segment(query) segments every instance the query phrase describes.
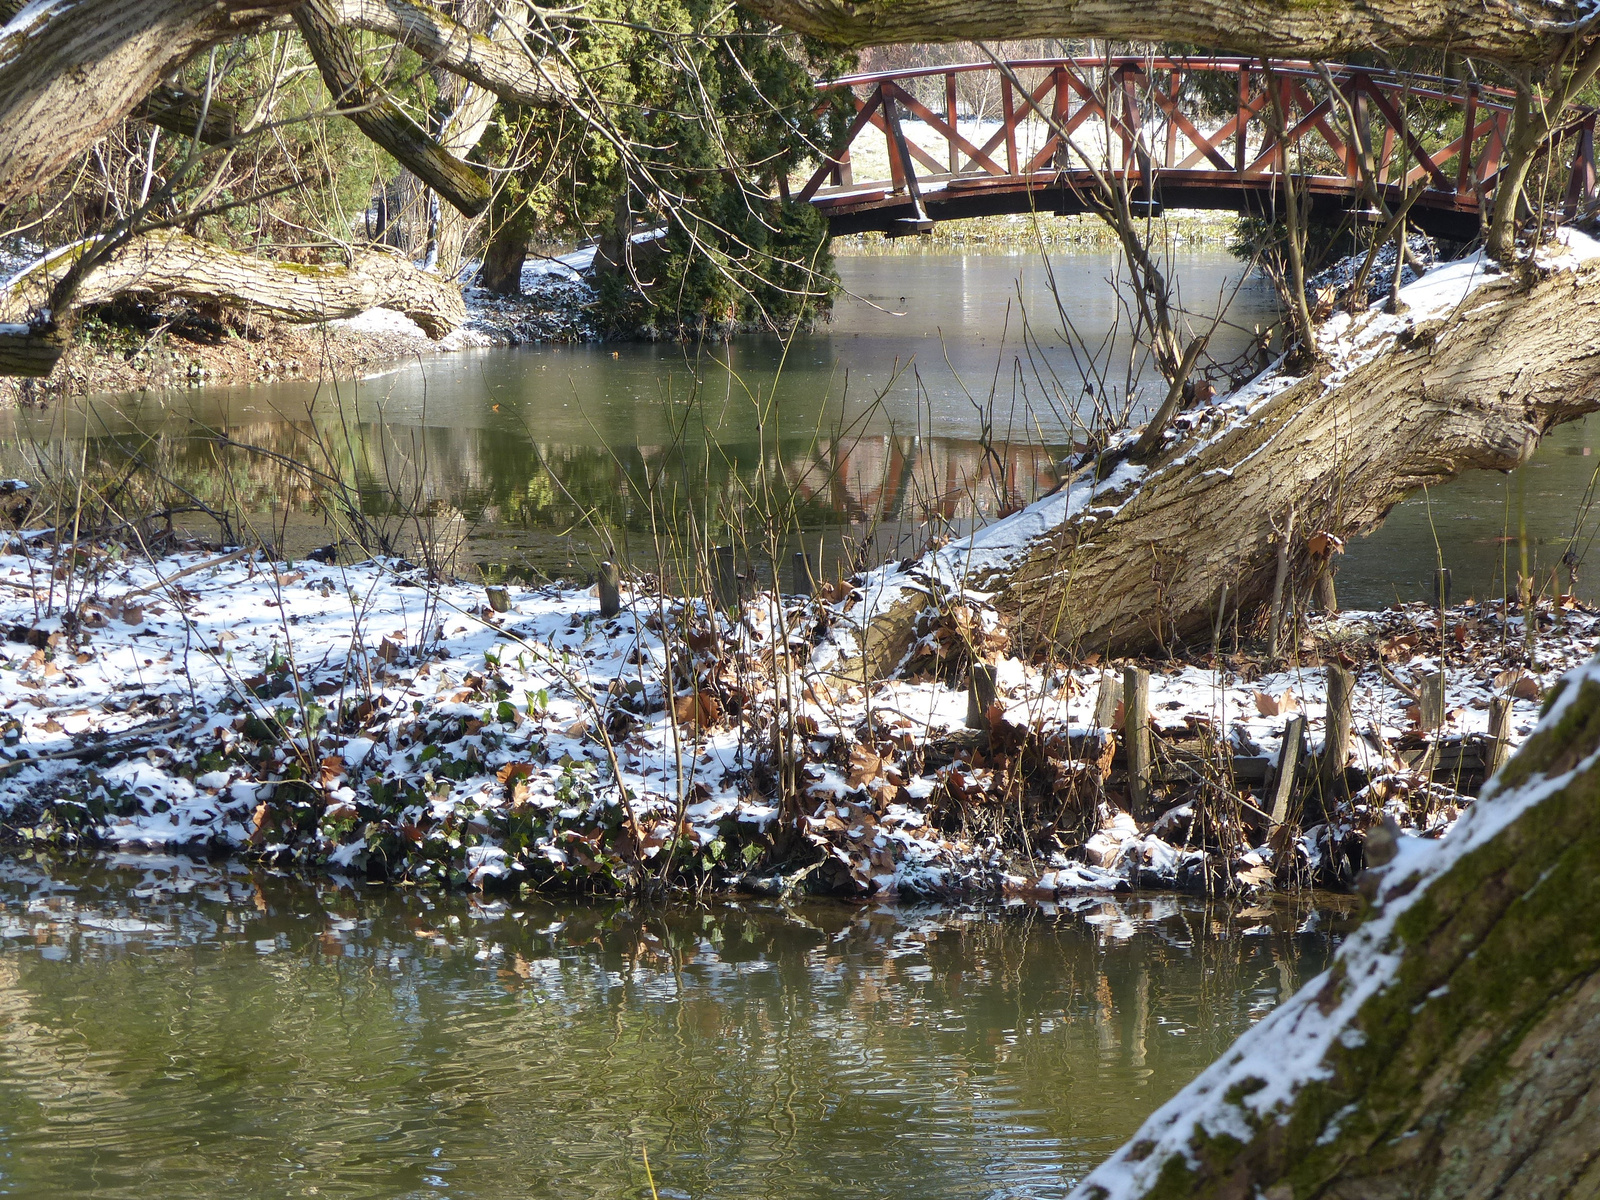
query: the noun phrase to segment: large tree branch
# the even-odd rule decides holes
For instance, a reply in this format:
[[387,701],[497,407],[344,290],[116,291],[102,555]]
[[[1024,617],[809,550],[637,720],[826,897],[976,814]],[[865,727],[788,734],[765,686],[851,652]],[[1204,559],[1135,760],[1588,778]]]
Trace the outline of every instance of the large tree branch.
[[297,0],[98,0],[90,4],[58,0],[29,6],[0,29],[0,206],[39,190],[150,93],[162,75],[203,48],[256,28],[293,8]]
[[466,28],[434,7],[409,0],[336,0],[335,11],[340,24],[391,37],[416,51],[427,61],[491,92],[508,102],[537,106],[554,105],[575,97],[579,90],[564,64],[551,60],[532,61],[525,51]]
[[491,188],[481,174],[445,149],[423,130],[364,73],[349,35],[338,24],[338,15],[330,0],[307,0],[294,11],[294,17],[328,89],[337,103],[368,138],[386,150],[463,214],[475,217],[488,206]]
[[740,0],[747,8],[789,28],[847,46],[1041,37],[1088,37],[1188,43],[1240,53],[1325,58],[1381,47],[1425,46],[1512,63],[1543,64],[1553,60],[1594,15],[1582,0],[1489,0],[1469,5],[1455,0],[1343,0],[1314,4],[1290,4],[1270,0],[981,0]]

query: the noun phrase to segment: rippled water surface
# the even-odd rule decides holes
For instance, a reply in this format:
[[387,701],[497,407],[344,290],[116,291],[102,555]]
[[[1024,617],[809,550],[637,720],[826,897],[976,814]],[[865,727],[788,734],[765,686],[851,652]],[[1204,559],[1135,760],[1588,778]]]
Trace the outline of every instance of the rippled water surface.
[[611,1198],[649,1195],[641,1157],[647,1150],[662,1197],[1054,1197],[1130,1134],[1140,1121],[1327,960],[1347,917],[1312,902],[1246,911],[1163,895],[1024,910],[714,904],[665,908],[539,901],[501,903],[296,881],[175,860],[122,858],[88,868],[0,863],[0,1194],[30,1197],[350,1197]]

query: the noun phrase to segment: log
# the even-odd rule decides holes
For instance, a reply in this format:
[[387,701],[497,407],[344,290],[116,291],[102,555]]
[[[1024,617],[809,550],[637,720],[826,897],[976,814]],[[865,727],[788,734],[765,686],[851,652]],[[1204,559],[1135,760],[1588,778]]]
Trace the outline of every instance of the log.
[[[435,338],[457,329],[466,319],[465,305],[456,285],[415,268],[408,260],[377,250],[355,250],[348,265],[311,265],[274,262],[219,247],[180,232],[168,231],[137,238],[107,261],[89,271],[72,297],[75,306],[103,303],[123,294],[149,295],[162,299],[214,301],[265,312],[289,322],[315,322],[354,316],[370,308],[383,307],[404,313]],[[66,273],[79,246],[51,254],[11,281],[0,296],[0,321],[17,321],[46,300],[55,281]]]
[[461,213],[475,217],[488,207],[491,192],[487,180],[475,169],[443,148],[438,141],[419,127],[363,70],[350,35],[341,28],[331,0],[303,0],[293,15],[328,90],[341,110],[369,139],[387,151]]
[[42,188],[153,91],[159,80],[204,48],[256,29],[293,9],[300,0],[97,0],[93,3],[29,5],[0,29],[0,205],[9,204]]
[[[1276,535],[1270,517],[1294,507],[1297,525],[1351,537],[1371,532],[1406,494],[1474,469],[1510,470],[1528,460],[1548,428],[1600,409],[1600,261],[1539,273],[1530,283],[1492,275],[1444,318],[1363,316],[1395,322],[1396,332],[1367,344],[1371,357],[1291,378],[1268,372],[1222,405],[1186,415],[1187,434],[1146,470],[1125,465],[1097,484],[1091,463],[1056,495],[886,577],[845,619],[856,628],[861,660],[831,667],[851,679],[891,670],[908,644],[912,622],[930,600],[958,586],[991,595],[1021,653],[1051,645],[1065,652],[1135,652],[1210,633],[1218,589],[1227,582],[1235,609],[1246,612],[1269,599],[1276,576]],[[1303,539],[1295,548],[1294,573],[1313,571]]]
[[1057,0],[826,0],[740,0],[744,7],[791,29],[846,47],[972,40],[1082,37],[1157,43],[1184,42],[1223,51],[1329,60],[1378,46],[1389,52],[1407,46],[1442,48],[1466,56],[1482,56],[1510,64],[1546,64],[1560,54],[1571,37],[1588,32],[1588,8],[1579,0],[1486,0],[1470,5],[1441,0],[1334,0],[1313,5],[1290,5],[1271,0],[1081,0],[1067,5]]
[[1407,837],[1372,839],[1374,849],[1388,842],[1387,860],[1358,881],[1370,900],[1365,921],[1341,947],[1332,966],[1247,1033],[1211,1067],[1152,1116],[1127,1144],[1080,1183],[1073,1200],[1154,1200],[1158,1197],[1366,1200],[1461,1197],[1578,1200],[1600,1194],[1600,1088],[1593,1065],[1600,1060],[1600,664],[1589,663],[1560,683],[1537,732],[1440,843]]

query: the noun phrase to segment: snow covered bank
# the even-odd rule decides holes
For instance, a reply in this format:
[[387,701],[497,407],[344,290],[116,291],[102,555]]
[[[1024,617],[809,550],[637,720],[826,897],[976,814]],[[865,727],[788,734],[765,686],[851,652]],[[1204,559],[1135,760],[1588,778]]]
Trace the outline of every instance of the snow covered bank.
[[[819,602],[753,596],[735,618],[649,591],[628,595],[620,616],[603,620],[589,591],[553,588],[499,592],[430,581],[400,562],[270,564],[242,551],[135,562],[117,549],[87,553],[71,571],[15,540],[0,560],[0,622],[11,640],[0,664],[1,822],[12,836],[41,842],[220,851],[322,869],[471,885],[640,887],[653,876],[774,892],[806,883],[851,893],[1060,895],[1152,884],[1244,890],[1271,885],[1273,852],[1247,815],[1247,789],[1221,807],[1201,798],[1150,830],[1128,820],[1114,769],[1115,739],[1096,722],[1101,669],[997,660],[998,704],[971,730],[966,688],[952,689],[935,670],[866,687],[842,683],[811,661]],[[1352,766],[1371,782],[1347,812],[1291,850],[1315,877],[1337,882],[1350,840],[1386,810],[1418,833],[1438,834],[1469,801],[1414,774],[1401,750],[1417,729],[1409,682],[1442,666],[1447,674],[1447,736],[1482,732],[1491,695],[1514,696],[1513,741],[1531,729],[1541,684],[1594,651],[1600,623],[1579,607],[1539,613],[1539,668],[1506,672],[1492,648],[1520,639],[1521,615],[1479,606],[1450,614],[1441,660],[1436,618],[1421,610],[1346,616],[1319,629],[1327,641],[1363,658]],[[1204,737],[1230,767],[1271,771],[1289,714],[1304,711],[1316,744],[1325,702],[1319,669],[1266,674],[1189,664],[1156,674],[1150,699],[1159,746]],[[1020,846],[1006,807],[1020,795],[1033,807]],[[1207,822],[1230,811],[1231,842]]]

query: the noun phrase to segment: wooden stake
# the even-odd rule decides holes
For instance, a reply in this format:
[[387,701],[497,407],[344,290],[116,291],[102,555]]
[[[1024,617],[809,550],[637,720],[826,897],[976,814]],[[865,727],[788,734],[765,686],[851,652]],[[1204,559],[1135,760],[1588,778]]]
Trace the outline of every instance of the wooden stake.
[[1293,714],[1286,722],[1282,749],[1273,788],[1270,816],[1275,830],[1287,823],[1289,815],[1289,805],[1295,777],[1301,756],[1305,721],[1304,714]]
[[509,611],[510,605],[508,590],[503,586],[496,586],[492,585],[486,587],[486,596],[489,606],[492,611],[501,613]]
[[716,575],[715,582],[717,602],[720,608],[728,609],[736,606],[738,598],[738,583],[735,565],[735,551],[733,546],[720,546],[713,549]]
[[610,618],[619,615],[621,610],[620,587],[620,572],[616,565],[610,562],[601,562],[598,571],[598,586],[600,606],[600,614],[602,618]]
[[792,560],[792,594],[799,596],[810,596],[814,594],[815,576],[807,551],[801,549],[794,552]]
[[1110,671],[1102,671],[1100,679],[1094,716],[1094,725],[1103,730],[1109,730],[1115,727],[1117,716],[1116,712],[1117,706],[1123,702],[1123,681]]
[[968,709],[965,723],[968,728],[983,729],[988,727],[988,709],[996,701],[997,689],[994,666],[976,661],[972,666],[969,686]]
[[1486,780],[1497,774],[1509,756],[1510,717],[1512,706],[1511,697],[1491,698],[1489,710],[1489,750],[1486,765]]
[[1438,730],[1444,722],[1445,690],[1445,678],[1443,672],[1432,672],[1422,677],[1419,683],[1418,698],[1420,717],[1419,723],[1424,731],[1430,732]]
[[1149,673],[1145,668],[1131,667],[1125,669],[1123,685],[1125,750],[1127,755],[1129,790],[1132,814],[1137,822],[1150,820],[1151,747],[1149,725]]
[[1325,748],[1321,763],[1321,776],[1323,795],[1329,798],[1342,791],[1349,757],[1352,725],[1352,703],[1354,680],[1352,673],[1333,663],[1326,668],[1327,712],[1325,727]]

